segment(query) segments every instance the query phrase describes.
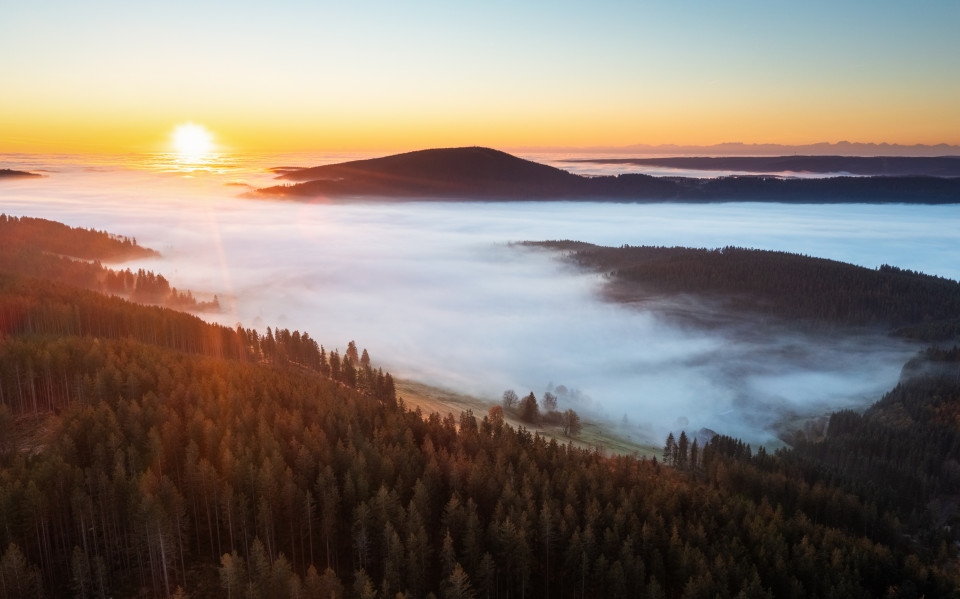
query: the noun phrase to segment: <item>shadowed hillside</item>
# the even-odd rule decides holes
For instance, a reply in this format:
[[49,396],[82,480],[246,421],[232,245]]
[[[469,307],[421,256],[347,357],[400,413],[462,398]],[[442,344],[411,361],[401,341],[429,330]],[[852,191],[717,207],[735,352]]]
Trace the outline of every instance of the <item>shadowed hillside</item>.
[[626,174],[615,176],[585,177],[487,148],[472,147],[425,150],[372,159],[301,169],[280,168],[281,178],[301,183],[268,187],[251,192],[252,197],[308,197],[341,198],[372,197],[383,199],[535,200],[556,199],[600,201],[676,201],[691,202],[746,201],[813,203],[868,203],[895,202],[939,204],[960,202],[960,178],[918,177],[839,177],[819,179],[785,179],[767,176],[746,176],[703,179]]
[[[297,170],[284,174],[279,178],[307,182],[288,189],[295,193],[341,195],[455,197],[471,196],[510,197],[527,194],[537,197],[546,197],[552,194],[565,194],[583,183],[582,178],[559,169],[519,158],[503,152],[487,148],[468,147],[445,149],[431,149],[366,160],[361,160]],[[263,191],[268,194],[276,187]]]
[[5,178],[22,178],[41,177],[41,175],[34,173],[23,171],[8,169],[0,169],[0,179]]
[[0,213],[0,250],[28,249],[33,252],[58,254],[88,260],[122,261],[130,259],[151,257],[160,255],[155,251],[138,245],[135,239],[90,229],[70,227],[61,223],[40,218],[8,216]]
[[924,340],[945,340],[960,336],[960,282],[885,265],[875,270],[831,260],[789,253],[732,247],[711,250],[676,247],[627,246],[612,248],[571,241],[545,242],[527,242],[523,245],[568,251],[570,260],[583,267],[608,274],[606,293],[614,301],[632,302],[659,295],[692,294],[721,301],[740,310],[754,310],[790,319],[801,319],[830,325],[879,326],[895,329],[900,336]]
[[933,157],[838,156],[735,156],[731,157],[676,157],[576,159],[565,161],[571,163],[612,164],[647,166],[658,166],[683,169],[727,171],[738,171],[754,173],[791,172],[826,173],[845,173],[870,176],[917,176],[960,177],[960,157],[951,156]]
[[138,245],[134,239],[91,229],[70,227],[58,222],[38,218],[10,216],[0,213],[0,271],[55,281],[79,287],[127,297],[137,302],[198,311],[219,309],[219,302],[215,296],[212,301],[198,301],[189,290],[179,291],[164,277],[141,268],[134,272],[130,269],[118,270],[105,267],[100,261],[118,262],[160,256],[156,251]]
[[[700,446],[698,438],[668,438],[662,462],[575,448],[507,424],[499,405],[486,414],[429,414],[407,409],[389,374],[372,367],[369,354],[350,342],[344,354],[326,351],[306,333],[223,327],[171,309],[147,307],[59,283],[6,272],[0,271],[0,597],[219,597],[223,598],[536,597],[943,597],[957,596],[955,512],[929,503],[950,492],[957,480],[955,435],[947,434],[956,414],[954,394],[944,402],[938,388],[917,387],[931,409],[904,433],[921,438],[937,431],[936,443],[912,444],[924,452],[882,463],[870,457],[883,451],[861,435],[774,456],[721,434]],[[920,480],[921,492],[894,494],[871,482],[889,466],[901,468],[890,481]],[[928,460],[950,442],[950,461],[938,472]],[[924,358],[952,372],[957,352]],[[929,466],[915,480],[900,476],[918,463]],[[838,417],[837,435],[853,428]],[[520,405],[538,405],[532,392]]]

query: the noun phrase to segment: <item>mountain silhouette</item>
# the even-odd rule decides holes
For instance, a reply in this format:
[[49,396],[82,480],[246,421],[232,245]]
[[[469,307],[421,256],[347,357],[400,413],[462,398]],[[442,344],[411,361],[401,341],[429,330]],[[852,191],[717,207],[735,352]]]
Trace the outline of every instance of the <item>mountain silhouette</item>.
[[641,174],[590,177],[575,174],[550,166],[519,158],[498,150],[478,147],[423,150],[379,158],[300,169],[285,167],[275,169],[280,179],[301,182],[259,189],[247,195],[253,197],[376,198],[382,200],[479,200],[502,201],[542,200],[718,202],[730,201],[816,203],[875,203],[892,202],[937,204],[960,203],[960,178],[913,176],[836,177],[814,179],[786,179],[775,176],[736,176],[711,178],[659,177]]
[[583,178],[563,170],[517,157],[501,151],[480,147],[430,149],[365,160],[360,160],[295,170],[287,168],[279,178],[306,182],[291,187],[271,188],[260,191],[271,194],[271,189],[298,195],[343,195],[409,197],[475,197],[514,198],[518,196],[547,197],[567,195],[584,184]]
[[571,163],[613,164],[647,166],[658,166],[681,169],[744,171],[754,173],[799,172],[816,173],[844,173],[871,176],[921,176],[960,177],[960,156],[928,157],[846,156],[785,156],[685,157],[575,159],[564,161]]
[[0,178],[14,178],[39,177],[42,176],[36,173],[14,170],[10,169],[0,169]]

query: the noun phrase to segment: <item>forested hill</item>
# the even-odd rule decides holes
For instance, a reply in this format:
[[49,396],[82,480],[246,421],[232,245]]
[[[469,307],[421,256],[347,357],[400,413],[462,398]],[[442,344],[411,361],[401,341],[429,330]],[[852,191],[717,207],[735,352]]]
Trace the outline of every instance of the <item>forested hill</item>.
[[806,319],[829,323],[860,326],[877,325],[897,330],[899,335],[925,340],[944,340],[960,336],[960,282],[885,265],[875,270],[831,260],[789,253],[730,247],[719,249],[698,249],[678,247],[625,246],[613,248],[568,241],[526,242],[530,246],[568,251],[570,259],[581,266],[609,274],[607,292],[611,298],[620,301],[634,301],[657,295],[692,294],[725,301],[738,309],[756,310],[791,319]]
[[553,167],[526,160],[490,148],[468,147],[425,150],[372,159],[288,171],[279,178],[307,182],[293,186],[268,188],[260,191],[266,194],[343,195],[398,197],[484,197],[499,198],[564,196],[583,185],[583,178]]
[[[345,352],[327,351],[304,332],[267,329],[267,333],[208,324],[190,315],[0,270],[0,599],[31,597],[398,598],[621,597],[955,597],[960,586],[952,514],[929,507],[939,488],[890,500],[879,484],[860,484],[838,456],[769,454],[720,435],[703,448],[682,434],[662,463],[578,449],[506,425],[498,406],[485,415],[426,415],[406,409],[387,375],[350,341]],[[953,413],[939,401],[928,414],[946,423]]]
[[724,171],[738,171],[756,173],[796,172],[817,173],[848,173],[854,175],[877,176],[919,176],[960,177],[960,156],[921,157],[865,156],[793,155],[789,156],[734,156],[700,157],[689,156],[673,157],[633,158],[571,159],[569,163],[583,163],[652,166],[659,166],[684,169]]
[[163,276],[144,269],[132,270],[117,270],[105,267],[100,261],[117,262],[159,256],[156,251],[138,245],[135,239],[90,229],[71,227],[58,222],[38,218],[9,216],[0,213],[0,271],[61,282],[71,285],[121,296],[143,303],[197,311],[218,310],[220,305],[216,297],[207,301],[198,301],[189,290],[178,290]]
[[40,177],[41,175],[31,172],[8,169],[0,169],[0,179],[5,178],[23,178]]
[[489,148],[470,147],[423,150],[379,158],[308,168],[277,168],[280,178],[300,182],[292,185],[285,184],[256,190],[250,197],[310,197],[343,198],[367,197],[404,200],[423,199],[511,201],[517,200],[654,201],[710,202],[719,201],[747,201],[813,203],[871,203],[894,202],[939,204],[960,202],[960,178],[909,176],[879,177],[837,177],[818,179],[787,179],[765,176],[737,176],[708,179],[651,176],[639,174],[587,177],[523,159]]
[[0,249],[8,251],[28,248],[35,251],[59,254],[88,260],[119,261],[159,255],[155,251],[138,245],[135,239],[106,232],[83,228],[71,227],[61,223],[40,218],[22,217],[0,214]]
[[806,468],[815,469],[830,480],[840,482],[859,493],[867,493],[875,497],[879,508],[888,509],[917,518],[928,517],[935,526],[956,526],[960,509],[960,347],[949,349],[929,348],[905,366],[901,383],[863,414],[845,410],[831,416],[826,439],[815,443],[800,439],[788,459]]
[[696,443],[669,459],[672,466],[566,447],[505,425],[495,415],[424,416],[395,401],[386,375],[367,369],[364,357],[324,355],[305,334],[259,335],[202,323],[193,317],[38,281],[6,276],[0,279],[0,429],[0,597],[56,596],[331,597],[701,597],[950,596],[959,581],[951,568],[950,535],[929,526],[923,510],[910,526],[893,511],[878,509],[869,493],[859,495],[789,467],[787,462],[720,437],[698,452]]

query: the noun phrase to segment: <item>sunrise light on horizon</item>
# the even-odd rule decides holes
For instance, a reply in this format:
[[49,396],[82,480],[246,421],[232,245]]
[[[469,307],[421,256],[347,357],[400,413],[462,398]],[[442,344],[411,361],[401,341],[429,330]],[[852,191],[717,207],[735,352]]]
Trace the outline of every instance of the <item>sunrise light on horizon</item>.
[[205,127],[191,122],[187,122],[179,125],[174,129],[171,140],[173,148],[177,153],[183,156],[187,159],[195,159],[212,152],[215,148],[212,135]]
[[289,598],[625,599],[635,597],[958,597],[960,574],[960,0],[510,1],[31,0],[5,3],[0,16],[0,597]]
[[680,6],[613,2],[588,5],[545,3],[464,5],[429,2],[324,6],[170,2],[145,6],[106,1],[80,6],[55,0],[9,6],[0,25],[0,53],[4,59],[4,93],[0,95],[0,152],[166,152],[170,127],[191,120],[217,132],[217,146],[236,151],[365,150],[481,145],[505,148],[614,147],[635,144],[713,144],[725,142],[797,144],[841,141],[904,144],[960,144],[960,78],[956,77],[956,57],[960,55],[960,2],[943,0],[918,6],[900,2],[852,3],[697,3]]

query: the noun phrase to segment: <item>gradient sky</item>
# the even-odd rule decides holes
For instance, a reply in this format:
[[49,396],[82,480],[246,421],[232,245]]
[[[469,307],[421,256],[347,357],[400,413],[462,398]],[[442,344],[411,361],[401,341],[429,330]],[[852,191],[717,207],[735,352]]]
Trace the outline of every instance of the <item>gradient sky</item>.
[[212,2],[169,0],[162,2],[35,0],[5,3],[0,20],[0,152],[129,152],[163,150],[173,127],[187,120],[207,126],[223,149],[261,151],[413,149],[436,146],[477,145],[512,148],[741,142],[798,144],[828,141],[960,144],[960,0],[801,2],[758,1],[616,2],[432,2]]

